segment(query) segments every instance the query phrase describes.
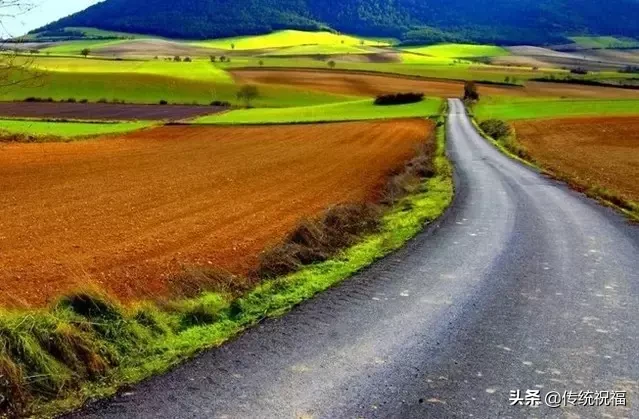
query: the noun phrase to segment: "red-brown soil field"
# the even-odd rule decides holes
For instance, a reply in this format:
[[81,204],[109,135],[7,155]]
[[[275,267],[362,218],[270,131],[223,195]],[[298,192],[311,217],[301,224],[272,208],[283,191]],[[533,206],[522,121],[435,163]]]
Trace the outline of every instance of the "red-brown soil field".
[[587,187],[597,185],[619,194],[627,200],[639,202],[639,117],[624,117],[569,118],[559,119],[531,120],[519,121],[514,123],[518,139],[536,160],[544,166],[559,174],[568,175],[576,184]]
[[70,103],[26,102],[0,102],[0,116],[30,118],[47,118],[93,120],[181,120],[220,112],[227,109],[223,107],[205,106],[171,105],[140,105],[128,104]]
[[[239,69],[230,71],[238,83],[250,83],[284,85],[325,92],[349,95],[374,96],[388,93],[412,91],[424,92],[428,96],[451,97],[459,97],[463,92],[463,82],[450,80],[426,79],[406,76],[380,75],[354,72],[329,70],[247,69]],[[488,96],[521,96],[587,98],[639,98],[639,90],[592,86],[537,82],[527,82],[525,87],[491,85],[478,83],[480,94]]]
[[256,265],[259,252],[278,241],[304,217],[315,215],[334,204],[376,199],[389,174],[414,155],[418,145],[431,135],[434,124],[428,120],[406,120],[256,127],[221,127],[169,126],[129,134],[121,137],[69,143],[13,144],[0,145],[0,304],[6,307],[43,306],[62,294],[81,287],[96,286],[125,301],[169,296],[168,277],[186,265],[210,265],[243,274]]

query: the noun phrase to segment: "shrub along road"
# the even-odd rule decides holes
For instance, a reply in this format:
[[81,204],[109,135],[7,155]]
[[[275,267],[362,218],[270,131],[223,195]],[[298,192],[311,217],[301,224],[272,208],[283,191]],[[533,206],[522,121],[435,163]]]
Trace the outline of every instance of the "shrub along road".
[[[561,413],[589,417],[637,415],[639,369],[636,362],[639,295],[639,230],[617,214],[504,157],[475,132],[459,101],[452,101],[449,122],[449,151],[458,171],[458,195],[447,215],[399,252],[335,288],[305,303],[281,319],[267,321],[229,344],[205,354],[166,375],[149,380],[113,400],[96,404],[73,417],[168,417],[333,417],[530,417],[553,417]],[[509,406],[510,390],[552,391],[609,390],[628,391],[630,408],[566,408],[561,411]]]

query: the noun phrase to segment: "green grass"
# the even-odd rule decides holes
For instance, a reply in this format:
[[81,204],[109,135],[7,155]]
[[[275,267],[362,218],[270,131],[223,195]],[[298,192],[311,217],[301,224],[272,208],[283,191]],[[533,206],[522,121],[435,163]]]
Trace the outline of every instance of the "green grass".
[[152,122],[110,122],[106,123],[92,122],[70,122],[52,121],[0,119],[0,137],[3,132],[14,134],[24,134],[37,137],[58,137],[62,138],[83,137],[108,134],[122,133],[136,130],[151,126]]
[[625,48],[639,48],[639,41],[628,38],[618,38],[610,36],[598,36],[594,37],[580,36],[568,38],[581,47],[591,49]]
[[406,48],[405,51],[436,57],[449,58],[484,57],[489,57],[509,55],[509,51],[502,47],[490,45],[456,44],[440,44],[421,47],[414,47]]
[[480,121],[493,118],[507,120],[550,118],[582,116],[628,115],[639,114],[639,100],[591,100],[531,99],[499,99],[481,101],[473,109],[475,117]]
[[439,217],[452,202],[453,190],[452,169],[445,156],[445,134],[443,123],[438,129],[435,163],[436,173],[432,178],[426,179],[416,193],[403,199],[385,214],[380,231],[366,237],[331,260],[306,267],[296,273],[265,282],[238,298],[210,292],[196,299],[167,303],[162,310],[152,304],[142,304],[124,309],[98,295],[82,294],[64,298],[52,309],[26,313],[0,313],[0,370],[5,378],[2,389],[12,407],[20,413],[28,411],[39,418],[77,407],[89,398],[110,396],[121,386],[134,383],[163,372],[203,350],[217,346],[264,319],[281,315],[303,301],[339,283],[377,260],[402,246],[428,223]]
[[389,106],[375,106],[372,99],[360,100],[324,105],[298,107],[275,109],[266,108],[237,110],[221,114],[207,116],[196,119],[195,123],[214,124],[261,124],[294,123],[379,119],[410,117],[426,117],[438,114],[442,103],[440,98],[427,98],[422,102],[413,104]]
[[385,41],[380,41],[346,35],[342,35],[329,32],[311,32],[292,30],[283,30],[264,35],[238,37],[203,41],[191,43],[194,45],[218,49],[231,50],[234,44],[236,50],[249,50],[275,48],[281,48],[304,45],[361,45],[362,41],[366,45],[387,45]]

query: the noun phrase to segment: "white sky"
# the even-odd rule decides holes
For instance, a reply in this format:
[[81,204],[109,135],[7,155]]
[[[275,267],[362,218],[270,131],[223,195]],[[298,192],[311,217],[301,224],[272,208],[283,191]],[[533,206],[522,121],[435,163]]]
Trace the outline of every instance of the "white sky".
[[15,14],[16,11],[0,10],[0,17],[3,28],[0,31],[0,37],[15,36],[23,35],[29,31],[86,8],[102,0],[24,0],[34,4],[35,7],[29,12],[13,17],[3,16],[9,14]]

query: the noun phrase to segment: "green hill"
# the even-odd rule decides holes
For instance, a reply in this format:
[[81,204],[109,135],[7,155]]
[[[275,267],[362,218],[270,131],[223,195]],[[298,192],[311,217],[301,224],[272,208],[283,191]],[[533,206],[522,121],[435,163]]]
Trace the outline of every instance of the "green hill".
[[138,33],[189,39],[206,39],[267,33],[280,29],[316,30],[330,28],[337,31],[366,36],[383,36],[400,38],[415,44],[427,42],[475,42],[505,44],[538,44],[566,42],[569,35],[585,34],[635,37],[639,35],[639,2],[635,0],[617,0],[613,2],[600,2],[596,0],[347,0],[195,0],[177,3],[170,0],[106,0],[76,14],[53,23],[43,28],[49,33],[67,27],[93,27],[108,31]]

